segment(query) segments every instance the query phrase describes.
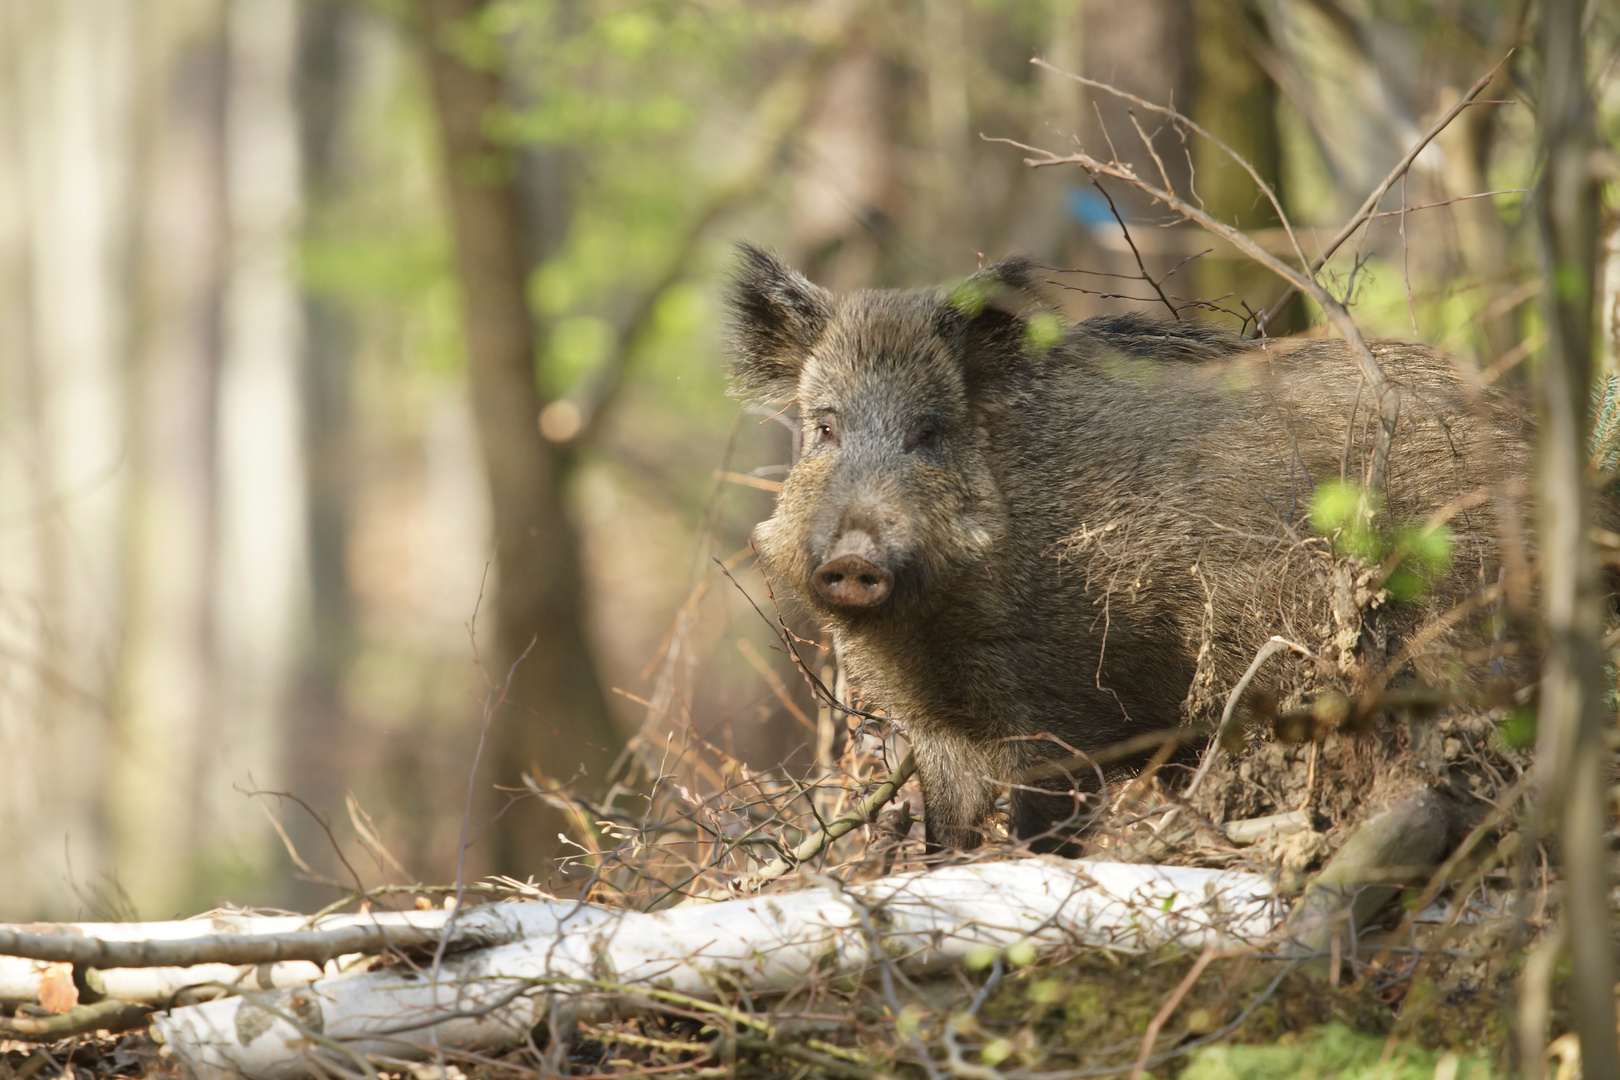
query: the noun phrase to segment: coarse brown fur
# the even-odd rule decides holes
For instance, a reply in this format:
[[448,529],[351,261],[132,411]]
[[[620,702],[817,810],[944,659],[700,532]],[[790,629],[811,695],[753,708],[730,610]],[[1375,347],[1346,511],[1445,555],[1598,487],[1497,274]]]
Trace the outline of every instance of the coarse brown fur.
[[[1455,500],[1453,558],[1422,602],[1392,603],[1364,625],[1360,613],[1381,603],[1372,571],[1336,558],[1308,520],[1313,491],[1324,481],[1360,477],[1376,417],[1370,395],[1342,340],[1251,342],[1209,325],[1121,315],[1083,321],[1043,348],[1031,335],[1031,266],[1015,260],[993,266],[952,291],[864,291],[837,298],[756,249],[747,248],[733,294],[736,393],[753,401],[796,401],[804,424],[804,454],[787,479],[773,516],[757,528],[753,542],[770,582],[803,602],[830,631],[853,682],[902,723],[918,758],[930,847],[974,847],[999,789],[1036,764],[1213,713],[1270,634],[1314,644],[1319,662],[1292,661],[1294,683],[1367,677],[1420,622],[1498,577],[1496,537],[1504,529],[1523,535],[1521,484],[1529,469],[1527,430],[1504,400],[1461,381],[1447,357],[1419,345],[1375,342],[1374,350],[1402,398],[1388,469],[1386,522],[1420,522]],[[827,602],[812,578],[849,535],[871,537],[864,550],[893,584],[883,602],[858,609]],[[1013,831],[1052,849],[1078,810],[1074,794],[1014,788],[1010,800]],[[1476,618],[1420,648],[1406,672],[1432,684],[1471,677],[1458,668],[1457,633],[1490,643]]]

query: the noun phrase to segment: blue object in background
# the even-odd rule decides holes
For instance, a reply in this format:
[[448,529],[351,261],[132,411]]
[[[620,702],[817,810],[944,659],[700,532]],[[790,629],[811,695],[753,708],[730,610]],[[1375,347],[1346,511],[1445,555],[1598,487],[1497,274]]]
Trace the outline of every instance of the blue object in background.
[[1071,188],[1065,196],[1065,207],[1072,218],[1089,229],[1105,226],[1118,226],[1106,199],[1092,186]]

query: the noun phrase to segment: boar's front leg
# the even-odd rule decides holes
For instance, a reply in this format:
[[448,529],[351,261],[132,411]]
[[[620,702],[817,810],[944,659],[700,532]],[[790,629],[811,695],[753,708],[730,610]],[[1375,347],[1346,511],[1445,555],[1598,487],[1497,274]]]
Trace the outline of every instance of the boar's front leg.
[[1083,853],[1072,838],[1078,827],[1094,812],[1096,795],[1089,798],[1077,788],[1058,791],[1036,791],[1015,787],[1010,794],[1009,809],[1011,831],[1014,837],[1025,842],[1031,851],[1075,857]]
[[984,840],[984,822],[992,811],[998,785],[993,778],[997,773],[996,764],[984,750],[953,732],[920,729],[912,740],[923,797],[925,820],[925,850],[929,855],[948,850],[967,850],[979,846]]

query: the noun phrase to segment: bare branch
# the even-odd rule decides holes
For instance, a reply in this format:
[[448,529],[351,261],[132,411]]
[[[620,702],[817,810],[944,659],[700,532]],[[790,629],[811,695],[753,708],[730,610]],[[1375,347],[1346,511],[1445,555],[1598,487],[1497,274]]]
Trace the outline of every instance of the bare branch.
[[63,1014],[45,1017],[35,1017],[22,1014],[7,1018],[0,1018],[0,1039],[39,1042],[54,1042],[74,1036],[88,1034],[101,1030],[115,1033],[143,1026],[152,1010],[152,1006],[113,999],[79,1006]]
[[1246,159],[1221,140],[1189,118],[1172,109],[1151,102],[1106,83],[1062,70],[1038,58],[1030,60],[1032,64],[1071,79],[1083,85],[1103,91],[1165,117],[1207,139],[1226,154],[1246,172],[1271,204],[1303,267],[1308,262],[1289,221],[1288,217],[1275,193]]
[[1134,111],[1129,109],[1127,113],[1133,126],[1143,143],[1151,159],[1157,167],[1162,182],[1166,188],[1172,187],[1164,165],[1151,139],[1143,129]]
[[1405,207],[1401,210],[1393,211],[1383,211],[1370,215],[1371,219],[1399,217],[1422,210],[1443,207],[1470,200],[1509,194],[1531,194],[1530,188],[1512,188],[1510,189],[1500,189],[1456,196],[1444,200]]
[[1213,739],[1198,770],[1183,792],[1183,799],[1189,801],[1208,773],[1220,748],[1228,740],[1237,708],[1243,694],[1265,662],[1273,655],[1285,649],[1289,649],[1314,660],[1316,655],[1303,645],[1274,635],[1259,649],[1248,668],[1229,694]]
[[1150,1022],[1143,1038],[1142,1048],[1131,1072],[1131,1080],[1140,1080],[1146,1073],[1159,1032],[1212,960],[1223,954],[1212,941],[1205,948]]
[[[1309,264],[1308,275],[1313,278],[1342,244],[1347,240],[1373,215],[1383,197],[1396,182],[1402,178],[1426,146],[1486,89],[1514,53],[1511,49],[1506,57],[1471,86],[1469,90],[1438,120],[1430,127],[1368,196],[1359,210]],[[1262,315],[1261,328],[1274,319],[1299,288],[1292,284]]]
[[258,964],[302,959],[322,964],[344,954],[381,952],[391,948],[410,948],[438,942],[442,936],[439,929],[418,928],[398,921],[391,924],[353,924],[331,929],[299,931],[276,934],[217,934],[177,940],[118,941],[73,935],[31,933],[0,927],[0,954],[100,968],[157,967],[183,967],[206,963]]

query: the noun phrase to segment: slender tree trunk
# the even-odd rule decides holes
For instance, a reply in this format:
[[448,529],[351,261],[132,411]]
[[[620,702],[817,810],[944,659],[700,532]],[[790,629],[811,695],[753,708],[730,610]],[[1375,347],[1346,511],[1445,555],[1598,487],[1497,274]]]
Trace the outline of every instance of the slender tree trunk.
[[215,623],[217,710],[199,735],[195,781],[200,854],[230,845],[243,868],[260,873],[279,846],[264,832],[261,812],[221,778],[246,778],[281,786],[285,725],[307,613],[303,474],[300,466],[302,317],[296,280],[296,245],[302,214],[297,116],[294,98],[299,0],[231,0],[226,6],[225,122],[227,262],[217,405],[217,577],[210,584]]
[[[1082,73],[1152,101],[1185,111],[1192,106],[1198,92],[1196,0],[1082,0]],[[1100,91],[1086,90],[1088,100],[1082,116],[1081,142],[1089,147],[1108,148],[1134,167],[1140,176],[1158,177],[1158,168],[1132,123],[1132,107],[1125,101]],[[1186,192],[1192,171],[1177,134],[1139,111],[1136,117],[1164,164],[1169,185],[1178,192]],[[1134,189],[1122,184],[1113,197],[1128,219],[1134,214],[1164,218],[1164,211]]]
[[[1194,119],[1246,159],[1281,198],[1281,142],[1278,124],[1278,87],[1256,61],[1253,50],[1268,34],[1263,18],[1248,0],[1196,0],[1195,19],[1199,80]],[[1244,230],[1277,228],[1282,221],[1248,175],[1224,151],[1201,138],[1193,149],[1198,190],[1208,211],[1217,218]],[[1204,256],[1191,276],[1198,298],[1212,301],[1242,317],[1248,308],[1261,312],[1278,292],[1277,278],[1267,270],[1235,251]],[[1280,337],[1303,328],[1303,304],[1297,295],[1267,326],[1267,334]]]
[[46,653],[54,610],[51,602],[59,592],[61,544],[51,528],[36,520],[52,499],[54,455],[47,436],[44,403],[46,378],[34,317],[36,303],[29,238],[32,203],[29,180],[29,115],[39,111],[28,91],[31,81],[23,58],[40,48],[42,12],[16,0],[0,0],[0,401],[7,402],[9,448],[0,455],[0,516],[31,527],[0,532],[0,668],[5,692],[0,701],[0,867],[18,869],[13,878],[16,895],[0,900],[0,918],[19,920],[45,912],[48,892],[28,870],[46,864],[35,826],[42,809],[63,810],[46,802],[56,764],[49,752],[52,731],[62,726],[52,660]]
[[804,134],[804,166],[794,173],[791,225],[795,245],[804,253],[800,262],[811,276],[837,290],[881,284],[889,271],[887,243],[894,183],[893,124],[896,102],[885,57],[868,43],[855,42],[841,52],[825,77]]
[[[518,785],[521,770],[534,769],[558,781],[569,781],[582,766],[589,777],[601,777],[620,745],[586,640],[577,537],[564,506],[570,458],[539,434],[537,419],[543,405],[536,379],[536,327],[526,299],[528,257],[513,156],[486,137],[485,118],[503,99],[499,74],[473,67],[450,47],[456,31],[485,8],[484,0],[423,0],[426,63],[441,129],[473,404],[491,497],[495,536],[497,650],[483,661],[497,690],[515,664],[507,708],[495,718],[480,787]],[[514,874],[541,874],[555,846],[556,821],[530,804],[505,813],[491,828],[493,869]]]
[[[301,300],[305,327],[301,362],[302,458],[306,504],[307,586],[310,599],[309,627],[296,678],[295,707],[288,723],[286,757],[296,792],[317,807],[332,810],[341,804],[351,727],[341,690],[355,652],[353,591],[347,567],[351,504],[354,494],[353,462],[352,353],[355,327],[342,302],[307,290]],[[301,4],[295,95],[297,102],[304,198],[317,231],[326,204],[340,184],[338,153],[350,91],[352,34],[361,11],[348,3]],[[319,825],[299,814],[286,822],[301,850],[320,850]]]
[[1545,0],[1540,37],[1544,69],[1539,104],[1545,171],[1536,199],[1539,250],[1546,281],[1542,304],[1549,339],[1539,375],[1541,408],[1539,486],[1544,610],[1547,638],[1541,697],[1539,761],[1545,809],[1558,821],[1562,842],[1562,917],[1573,962],[1573,1019],[1581,1044],[1583,1072],[1588,1077],[1620,1077],[1620,1047],[1616,1038],[1615,983],[1608,847],[1605,841],[1607,789],[1604,731],[1613,721],[1606,708],[1601,634],[1603,593],[1587,533],[1589,492],[1587,464],[1600,192],[1591,162],[1595,145],[1594,114],[1585,75],[1581,0]]
[[[1198,98],[1198,78],[1195,0],[1082,0],[1081,51],[1083,74],[1151,101],[1186,111]],[[1164,182],[1185,196],[1193,179],[1191,165],[1180,137],[1156,117],[1136,111],[1125,101],[1105,92],[1087,89],[1081,118],[1080,143],[1103,158],[1117,156],[1141,176],[1159,178],[1159,167],[1142,139],[1145,133],[1164,168]],[[1149,272],[1159,278],[1183,258],[1181,252],[1165,249],[1155,225],[1171,216],[1132,186],[1105,180],[1101,181],[1140,246]],[[1125,247],[1106,205],[1094,191],[1081,193],[1089,205],[1087,235],[1094,249],[1080,251],[1080,265],[1136,277],[1140,272],[1135,258]],[[1194,290],[1184,268],[1167,291],[1191,298]],[[1117,290],[1152,295],[1145,286]]]
[[[1488,314],[1479,321],[1483,363],[1489,365],[1506,354],[1520,341],[1520,307],[1500,308],[1500,299],[1522,283],[1516,280],[1512,238],[1493,199],[1469,198],[1454,205],[1452,212],[1457,223],[1458,241],[1468,278],[1479,280],[1484,287],[1481,299]],[[1445,177],[1450,197],[1461,197],[1489,190],[1489,158],[1501,112],[1495,108],[1467,108],[1439,137],[1445,160]],[[1508,85],[1510,73],[1504,69],[1493,86],[1484,90],[1483,98],[1503,97],[1496,89]]]
[[128,286],[133,310],[125,386],[130,478],[125,515],[125,632],[107,800],[121,879],[141,906],[169,912],[189,901],[197,840],[205,823],[198,821],[195,771],[203,730],[219,713],[214,595],[218,551],[218,389],[225,337],[225,291],[229,260],[226,146],[227,41],[225,7],[219,0],[144,4],[133,31],[137,36],[135,206]]

